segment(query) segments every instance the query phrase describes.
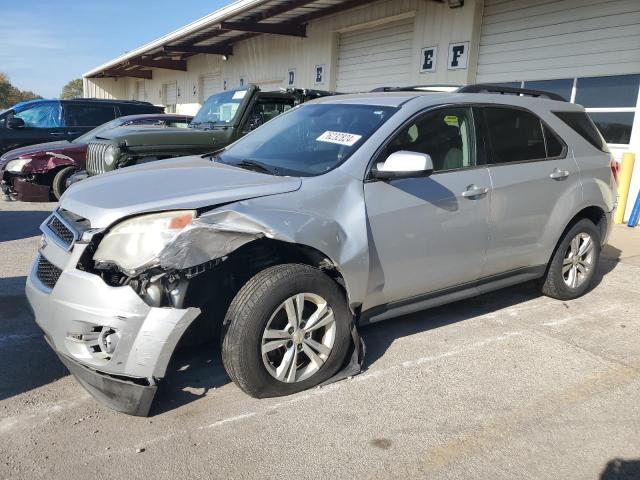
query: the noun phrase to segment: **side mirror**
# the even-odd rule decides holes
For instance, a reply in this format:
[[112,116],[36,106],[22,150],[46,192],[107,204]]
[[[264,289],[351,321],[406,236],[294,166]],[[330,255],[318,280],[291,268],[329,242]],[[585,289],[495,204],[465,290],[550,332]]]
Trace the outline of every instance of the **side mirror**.
[[432,158],[427,154],[407,151],[398,151],[393,153],[383,162],[379,163],[372,171],[372,177],[379,179],[396,179],[403,178],[422,177],[431,175],[434,169]]
[[10,117],[7,121],[7,127],[11,129],[15,129],[24,128],[25,124],[24,120],[18,117]]

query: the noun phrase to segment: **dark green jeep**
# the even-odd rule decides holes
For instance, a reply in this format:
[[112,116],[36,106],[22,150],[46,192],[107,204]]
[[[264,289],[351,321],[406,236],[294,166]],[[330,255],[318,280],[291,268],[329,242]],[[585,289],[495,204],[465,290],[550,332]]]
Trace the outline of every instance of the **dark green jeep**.
[[210,96],[194,118],[188,128],[170,128],[124,127],[111,130],[88,145],[86,163],[87,174],[91,176],[120,168],[145,162],[174,157],[209,153],[225,147],[259,126],[300,103],[319,97],[334,94],[330,92],[298,89],[272,92],[262,92],[255,84],[236,89],[224,91]]

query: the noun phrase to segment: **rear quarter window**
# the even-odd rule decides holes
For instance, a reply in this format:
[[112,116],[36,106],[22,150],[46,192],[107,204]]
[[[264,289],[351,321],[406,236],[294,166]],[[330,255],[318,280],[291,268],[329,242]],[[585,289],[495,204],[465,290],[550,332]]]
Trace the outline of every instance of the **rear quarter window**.
[[554,114],[589,143],[601,151],[608,153],[608,148],[604,139],[593,122],[585,112],[570,112],[553,112]]

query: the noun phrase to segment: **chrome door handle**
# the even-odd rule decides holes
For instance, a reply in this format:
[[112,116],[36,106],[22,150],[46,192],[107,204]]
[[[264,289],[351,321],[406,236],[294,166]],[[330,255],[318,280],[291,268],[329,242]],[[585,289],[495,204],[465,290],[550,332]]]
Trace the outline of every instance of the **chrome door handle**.
[[467,188],[461,195],[466,198],[471,198],[476,197],[487,194],[489,190],[487,187],[482,187],[471,184]]
[[78,131],[69,131],[67,132],[66,133],[66,134],[70,135],[74,135],[82,133]]
[[561,170],[557,168],[556,168],[549,175],[550,178],[556,180],[561,180],[567,178],[570,174],[570,172],[566,170]]
[[63,132],[51,132],[50,135],[55,136],[61,136],[66,134]]

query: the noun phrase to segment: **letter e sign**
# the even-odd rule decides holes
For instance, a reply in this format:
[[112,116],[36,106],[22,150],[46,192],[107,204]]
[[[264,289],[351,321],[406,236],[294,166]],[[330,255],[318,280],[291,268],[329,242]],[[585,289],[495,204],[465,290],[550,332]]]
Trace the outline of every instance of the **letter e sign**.
[[426,47],[421,50],[421,58],[420,60],[421,64],[420,71],[421,73],[432,72],[436,72],[437,54],[437,46],[430,47]]
[[461,42],[457,43],[449,43],[448,62],[448,69],[451,70],[466,69],[468,65],[468,58],[469,42]]

